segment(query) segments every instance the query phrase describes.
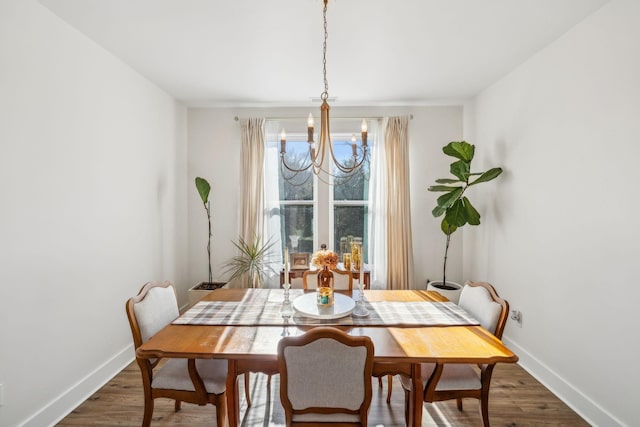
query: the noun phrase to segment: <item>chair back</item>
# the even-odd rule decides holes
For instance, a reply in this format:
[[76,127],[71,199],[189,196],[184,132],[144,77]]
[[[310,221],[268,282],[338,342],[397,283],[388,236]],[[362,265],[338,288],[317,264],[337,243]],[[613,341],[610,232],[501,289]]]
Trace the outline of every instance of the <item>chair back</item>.
[[460,297],[458,305],[469,313],[478,320],[483,327],[492,333],[498,338],[501,339],[508,316],[509,310],[509,305],[507,301],[499,297],[493,286],[486,282],[473,282],[467,281],[462,291]]
[[336,328],[328,327],[318,327],[310,330],[303,335],[282,338],[278,345],[278,364],[281,377],[280,395],[288,426],[297,422],[334,422],[359,424],[365,426],[372,395],[371,379],[373,364],[374,347],[370,338],[365,336],[353,337]]
[[136,296],[129,299],[126,304],[126,310],[133,336],[135,348],[137,348],[160,330],[179,316],[179,312],[175,289],[171,282],[165,281],[163,282],[150,282],[144,285]]
[[[351,291],[353,288],[353,276],[351,272],[352,271],[335,269],[330,271],[332,271],[334,279],[334,290],[346,290]],[[313,290],[317,288],[317,276],[320,270],[310,270],[303,273],[303,288],[306,290]]]

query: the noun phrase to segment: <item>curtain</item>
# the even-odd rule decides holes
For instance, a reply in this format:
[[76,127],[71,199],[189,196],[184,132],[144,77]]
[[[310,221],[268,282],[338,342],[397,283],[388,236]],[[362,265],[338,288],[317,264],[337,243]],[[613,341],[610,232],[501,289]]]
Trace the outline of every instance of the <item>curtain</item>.
[[240,237],[250,244],[257,237],[262,237],[264,242],[263,230],[264,194],[263,186],[264,166],[264,132],[263,128],[264,118],[249,118],[240,120],[241,130],[241,160],[240,219]]
[[392,117],[386,119],[384,149],[386,180],[386,201],[386,230],[387,264],[387,289],[409,289],[413,281],[413,257],[410,206],[409,162],[408,143],[408,116]]
[[384,138],[380,129],[384,129],[381,122],[375,122],[374,125],[376,129],[375,138],[370,144],[371,154],[370,179],[369,186],[368,207],[370,219],[369,226],[369,249],[368,247],[371,289],[382,289],[387,288],[387,251],[386,232],[387,226],[386,203],[387,189]]
[[[270,239],[274,244],[272,254],[272,259],[275,266],[283,264],[281,249],[283,245],[281,238],[280,194],[279,191],[279,158],[278,133],[281,125],[278,121],[268,120],[265,125],[265,156],[264,179],[264,201],[265,205],[264,214],[264,234],[265,240]],[[279,288],[279,275],[270,276],[264,287]]]
[[263,236],[263,217],[264,199],[263,195],[264,157],[264,133],[263,129],[264,119],[260,118],[241,119],[241,186],[240,215],[241,220],[240,227],[240,236],[246,241],[253,241],[254,236]]

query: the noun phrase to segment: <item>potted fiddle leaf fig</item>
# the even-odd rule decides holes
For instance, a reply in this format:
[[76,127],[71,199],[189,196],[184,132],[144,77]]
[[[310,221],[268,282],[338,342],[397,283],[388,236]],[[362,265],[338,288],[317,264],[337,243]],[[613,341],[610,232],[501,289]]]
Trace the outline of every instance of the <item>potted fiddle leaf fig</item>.
[[204,206],[208,221],[208,240],[207,245],[208,267],[208,281],[199,283],[199,284],[189,289],[189,298],[191,305],[198,301],[204,296],[214,290],[223,287],[227,282],[214,282],[213,280],[211,260],[211,248],[212,228],[210,206],[209,196],[211,188],[209,183],[206,179],[196,176],[195,181],[196,188]]
[[452,282],[447,282],[446,275],[447,259],[451,235],[458,229],[468,224],[475,226],[480,225],[480,215],[471,203],[467,196],[467,192],[470,187],[496,179],[502,172],[502,168],[495,167],[482,172],[472,172],[471,165],[475,152],[475,146],[464,141],[452,142],[443,147],[444,154],[457,159],[450,166],[450,171],[454,178],[438,178],[435,185],[428,187],[428,191],[445,193],[437,198],[437,206],[431,211],[434,217],[443,217],[441,224],[441,230],[446,236],[443,269],[443,282],[430,282],[428,286],[444,294],[452,301],[456,302],[463,285]]

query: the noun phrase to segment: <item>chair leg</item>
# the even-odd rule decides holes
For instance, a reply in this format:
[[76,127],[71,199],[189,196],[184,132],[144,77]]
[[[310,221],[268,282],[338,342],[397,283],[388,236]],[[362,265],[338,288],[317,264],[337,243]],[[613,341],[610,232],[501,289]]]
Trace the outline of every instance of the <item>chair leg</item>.
[[247,407],[251,407],[252,404],[250,394],[250,373],[245,371],[244,376],[244,380],[245,396],[247,404]]
[[378,377],[378,380],[379,388],[382,388],[383,387],[382,382],[382,381],[381,377]]
[[175,412],[176,412],[180,411],[181,407],[181,401],[176,399],[175,402],[175,407],[174,405]]
[[486,398],[481,398],[480,403],[481,414],[483,422],[484,427],[490,427],[489,421],[488,408],[488,397]]
[[216,414],[217,426],[221,427],[225,427],[227,423],[226,419],[227,415],[226,406],[226,397],[224,392],[219,397],[216,404]]
[[410,391],[403,388],[404,392],[404,403],[405,421],[405,425],[409,427],[410,413]]
[[456,399],[457,403],[457,407],[459,411],[462,411],[463,409],[462,398],[458,398]]
[[151,398],[150,393],[145,393],[145,397],[144,414],[142,423],[142,427],[150,427],[152,415],[154,408],[154,401],[152,397]]
[[386,400],[387,404],[390,404],[391,400],[392,389],[393,385],[393,377],[392,375],[388,375],[388,387],[387,398]]

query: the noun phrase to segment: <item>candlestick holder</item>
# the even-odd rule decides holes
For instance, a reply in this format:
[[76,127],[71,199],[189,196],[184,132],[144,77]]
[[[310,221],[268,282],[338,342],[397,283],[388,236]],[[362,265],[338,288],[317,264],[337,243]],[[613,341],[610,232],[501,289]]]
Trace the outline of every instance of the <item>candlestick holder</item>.
[[359,293],[359,297],[353,312],[352,311],[352,315],[359,317],[365,317],[369,315],[369,312],[364,303],[364,284],[362,280],[362,275],[360,275],[357,285]]

